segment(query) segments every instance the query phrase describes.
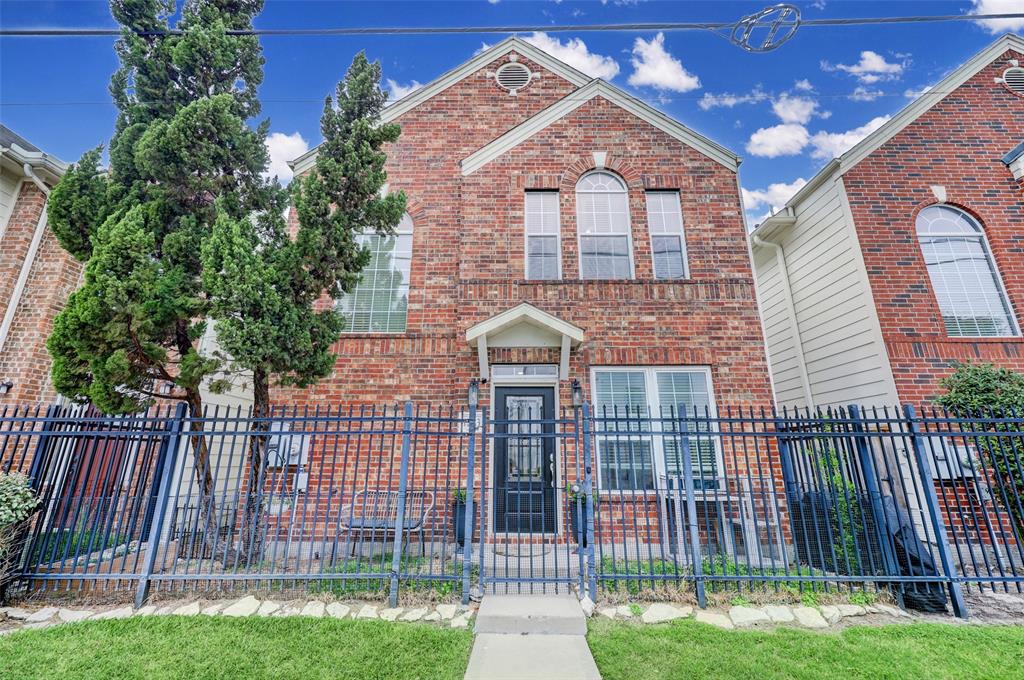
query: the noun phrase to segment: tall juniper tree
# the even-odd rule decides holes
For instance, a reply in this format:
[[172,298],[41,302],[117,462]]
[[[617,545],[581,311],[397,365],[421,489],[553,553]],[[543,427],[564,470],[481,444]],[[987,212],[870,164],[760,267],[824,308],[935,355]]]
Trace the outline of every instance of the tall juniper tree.
[[[262,9],[262,0],[187,0],[171,33],[171,21],[176,9],[174,0],[112,0],[110,10],[122,29],[115,49],[121,65],[111,79],[110,90],[118,110],[107,172],[99,172],[100,149],[87,152],[53,191],[49,208],[50,223],[61,245],[84,264],[84,282],[57,317],[47,346],[53,359],[52,380],[59,392],[78,402],[90,402],[106,413],[140,412],[159,398],[184,401],[193,417],[202,414],[201,384],[222,369],[219,359],[202,355],[196,348],[212,306],[203,286],[201,250],[219,216],[237,219],[279,208],[280,189],[260,176],[269,161],[265,145],[266,122],[250,128],[247,122],[261,111],[255,90],[262,81],[263,58],[257,37],[228,31],[251,29],[253,17]],[[215,512],[212,501],[214,482],[206,439],[190,429],[195,475],[204,499],[202,506],[208,530]]]
[[253,555],[266,450],[271,380],[283,385],[306,386],[331,373],[336,358],[331,349],[343,328],[343,320],[333,307],[317,304],[325,292],[332,300],[352,291],[370,255],[357,239],[362,232],[392,233],[405,211],[405,196],[401,192],[381,196],[386,181],[384,144],[397,140],[400,127],[378,120],[386,98],[380,87],[380,67],[358,53],[332,98],[327,97],[321,123],[324,138],[313,171],[293,181],[292,192],[299,228],[292,239],[279,206],[244,218],[222,210],[202,250],[203,278],[220,344],[227,356],[231,370],[252,374],[256,436],[249,438],[250,471],[244,505],[246,533],[242,552],[247,558]]

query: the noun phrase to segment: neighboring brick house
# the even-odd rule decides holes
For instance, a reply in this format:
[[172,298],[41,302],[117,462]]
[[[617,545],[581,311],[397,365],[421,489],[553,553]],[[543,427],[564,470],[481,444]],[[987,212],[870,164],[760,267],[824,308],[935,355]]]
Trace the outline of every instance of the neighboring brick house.
[[1024,296],[1024,39],[1008,34],[995,41],[821,171],[780,210],[752,231],[751,244],[776,398],[779,405],[824,407],[854,403],[881,405],[928,402],[939,393],[939,380],[953,370],[954,362],[983,361],[1024,371],[1024,339],[1021,335]]
[[50,360],[45,345],[54,318],[80,280],[83,267],[62,249],[46,223],[46,204],[50,190],[63,174],[67,166],[64,162],[42,151],[6,127],[0,125],[0,319],[0,410],[11,404],[51,403],[57,396],[49,380]]
[[[728,405],[768,406],[771,395],[737,180],[737,156],[613,86],[588,77],[522,40],[510,37],[385,109],[382,119],[402,125],[401,140],[387,149],[389,191],[403,190],[408,197],[408,214],[394,237],[365,236],[375,255],[356,291],[337,303],[348,322],[334,373],[309,390],[274,390],[275,402],[324,407],[355,403],[423,402],[464,404],[471,380],[485,380],[480,399],[501,417],[517,408],[524,417],[545,417],[571,406],[574,382],[597,408],[648,408],[656,414],[683,403],[713,410]],[[665,469],[658,448],[617,447],[610,442],[597,448],[603,489],[649,490]],[[545,487],[564,489],[563,470],[543,465]],[[314,166],[315,149],[292,163],[299,176]],[[496,457],[505,457],[505,440],[498,439]],[[514,462],[494,464],[496,470],[515,468]]]

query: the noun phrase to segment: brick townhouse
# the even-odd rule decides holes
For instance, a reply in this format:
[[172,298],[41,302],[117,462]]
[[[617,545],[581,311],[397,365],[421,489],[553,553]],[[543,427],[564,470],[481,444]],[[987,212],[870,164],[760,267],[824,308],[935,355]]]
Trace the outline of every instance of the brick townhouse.
[[1024,371],[1024,173],[1024,39],[1008,34],[992,43],[904,108],[881,127],[823,169],[778,212],[753,230],[751,242],[777,402],[783,405],[891,404],[931,400],[955,362],[982,361]]
[[[599,409],[638,408],[657,414],[684,404],[713,410],[727,404],[769,405],[771,395],[737,182],[737,156],[606,82],[590,78],[522,40],[511,37],[386,108],[382,118],[402,125],[401,139],[388,150],[388,187],[408,194],[408,214],[394,237],[364,236],[375,256],[355,292],[336,303],[348,322],[333,375],[308,390],[276,390],[279,404],[326,405],[404,401],[464,403],[471,380],[481,380],[481,401],[499,417],[546,418],[571,405],[573,384]],[[659,446],[618,446],[610,441],[599,444],[600,483],[607,489],[649,490],[666,467]],[[517,479],[535,473],[547,489],[565,488],[562,468],[514,460],[503,439],[496,439],[494,469]],[[292,164],[299,175],[315,163],[315,148]]]
[[0,316],[0,409],[9,404],[50,403],[57,397],[49,378],[50,359],[44,346],[54,318],[80,281],[82,266],[62,249],[46,223],[46,204],[49,192],[66,170],[65,163],[35,146],[5,126],[0,125]]

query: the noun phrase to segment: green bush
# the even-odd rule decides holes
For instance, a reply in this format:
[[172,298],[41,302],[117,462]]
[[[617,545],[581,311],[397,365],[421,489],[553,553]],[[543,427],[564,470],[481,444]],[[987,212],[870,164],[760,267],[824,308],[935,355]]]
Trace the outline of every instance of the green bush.
[[26,475],[19,473],[0,473],[0,527],[5,527],[23,521],[37,508],[39,501],[29,482]]
[[[986,363],[959,363],[954,373],[939,382],[945,392],[934,401],[956,416],[971,420],[964,428],[974,432],[993,432],[991,436],[980,436],[975,439],[982,460],[1000,477],[999,481],[1007,490],[1007,497],[1024,498],[1024,439],[1020,433],[1020,422],[994,422],[988,418],[1024,418],[1024,375],[1005,368]],[[1010,501],[1005,508],[1013,519],[1018,538],[1024,537],[1024,517],[1018,504]]]

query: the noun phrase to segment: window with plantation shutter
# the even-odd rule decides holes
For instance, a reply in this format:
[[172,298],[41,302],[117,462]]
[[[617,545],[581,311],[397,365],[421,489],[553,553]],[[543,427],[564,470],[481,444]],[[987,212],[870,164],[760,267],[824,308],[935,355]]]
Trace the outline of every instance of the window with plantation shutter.
[[934,205],[921,210],[916,221],[916,230],[935,296],[948,334],[955,337],[996,337],[1017,335],[1018,331],[1013,314],[987,244],[981,225],[972,217],[963,211],[948,205]]
[[371,258],[361,274],[362,278],[353,291],[337,301],[336,307],[345,319],[345,333],[403,333],[406,329],[413,228],[411,217],[405,215],[393,234],[387,235],[371,232],[360,235],[357,240],[370,250]]
[[[645,490],[654,489],[656,474],[676,476],[682,473],[681,438],[670,433],[679,431],[680,421],[690,417],[704,418],[714,413],[709,372],[703,368],[661,368],[632,367],[628,368],[595,368],[593,379],[600,488],[606,490]],[[699,488],[715,488],[718,468],[718,448],[715,438],[700,434],[708,429],[705,422],[691,421],[687,426],[689,448],[693,463],[695,482]],[[686,413],[678,412],[681,405]]]
[[686,253],[679,194],[674,191],[647,191],[646,196],[647,210],[651,241],[654,275],[656,279],[679,279],[686,278],[688,274],[687,270]]
[[613,174],[601,170],[585,174],[577,184],[577,223],[580,253],[580,274],[582,279],[629,279],[633,277],[632,250],[627,189],[624,183]]
[[526,262],[526,278],[532,280],[556,280],[560,278],[560,249],[559,195],[557,191],[532,191],[526,193],[525,202]]

